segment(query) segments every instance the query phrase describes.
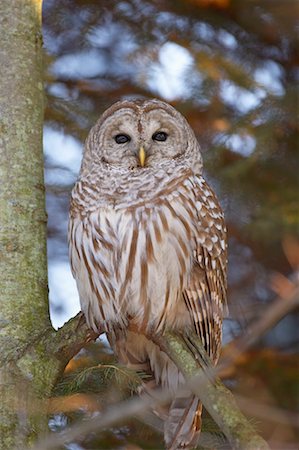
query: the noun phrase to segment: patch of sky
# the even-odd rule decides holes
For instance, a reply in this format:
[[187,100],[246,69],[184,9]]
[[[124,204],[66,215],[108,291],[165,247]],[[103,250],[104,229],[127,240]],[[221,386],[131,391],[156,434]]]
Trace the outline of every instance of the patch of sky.
[[136,70],[134,58],[129,57],[139,48],[133,35],[128,28],[116,22],[108,21],[102,26],[93,27],[86,37],[89,43],[94,49],[93,51],[99,52],[98,54],[102,64],[102,68],[96,75],[100,76],[112,74],[113,80],[116,76],[121,77],[135,77],[136,73]]
[[254,151],[256,146],[256,140],[251,135],[247,134],[234,134],[228,135],[223,133],[219,133],[215,138],[215,143],[220,144],[224,144],[228,148],[234,152],[242,155],[246,157],[250,156]]
[[131,18],[131,20],[139,20],[143,17],[145,19],[151,15],[157,15],[157,10],[154,5],[149,2],[140,2],[140,0],[132,0],[129,2],[116,2],[115,8],[115,12]]
[[196,23],[193,28],[194,32],[197,36],[199,38],[202,40],[207,41],[213,41],[215,38],[215,32],[212,26],[208,24],[203,22],[198,22],[200,23]]
[[48,228],[49,232],[47,244],[47,248],[48,260],[52,262],[59,261],[68,261],[67,235],[68,223],[69,195],[69,187],[67,185],[68,191],[64,193],[60,190],[63,186],[57,187],[57,189],[47,186],[46,201],[46,208],[48,216]]
[[66,135],[62,132],[51,128],[51,127],[46,126],[44,130],[44,153],[50,164],[51,165],[69,169],[71,171],[76,174],[79,172],[82,156],[82,144],[76,139],[72,136]]
[[230,33],[225,30],[220,30],[218,33],[218,40],[226,47],[232,50],[236,49],[236,48],[238,45],[238,43],[235,37]]
[[76,443],[69,443],[71,444],[66,444],[65,447],[67,450],[84,450],[84,448],[80,445]]
[[48,93],[58,98],[61,98],[65,100],[69,100],[72,99],[77,98],[78,95],[75,89],[68,89],[64,83],[53,83],[48,85]]
[[69,262],[67,261],[51,261],[50,259],[48,268],[49,288],[50,311],[50,315],[53,326],[56,329],[60,327],[68,320],[76,315],[80,310],[80,306],[79,297],[75,281],[72,275]]
[[[101,48],[113,48],[113,45],[117,44],[117,50],[121,52],[127,54],[135,50],[138,46],[132,34],[128,29],[116,22],[109,21],[102,26],[93,27],[87,35],[87,39],[90,44],[94,47]],[[122,37],[125,36],[125,39]]]
[[228,80],[222,80],[220,83],[220,94],[223,100],[226,104],[235,108],[241,113],[245,114],[252,110],[256,108],[266,96],[266,92],[265,89],[259,88],[254,89],[254,91],[250,91],[235,85],[235,84]]
[[55,74],[56,77],[66,77],[72,79],[76,79],[93,77],[105,74],[106,68],[106,64],[104,59],[101,53],[96,49],[89,49],[70,54],[64,55],[56,59],[51,68],[51,72]]
[[226,141],[226,145],[233,151],[237,153],[241,154],[246,157],[250,156],[253,152],[256,146],[256,140],[251,136],[247,134],[247,135],[232,134]]
[[62,188],[65,186],[69,186],[74,184],[76,180],[77,176],[73,173],[66,169],[60,168],[52,168],[45,170],[45,183],[47,187],[52,186],[56,186],[60,188]]
[[222,334],[223,332],[222,339],[222,344],[223,346],[227,344],[232,341],[235,337],[237,335],[240,333],[240,326],[238,322],[238,321],[230,319],[225,318],[223,322],[223,327]]
[[159,49],[159,62],[152,64],[150,75],[148,82],[149,87],[154,91],[167,100],[170,101],[176,98],[183,98],[189,94],[190,92],[189,86],[186,79],[188,71],[190,70],[194,61],[192,56],[186,48],[172,42],[167,42]]
[[265,61],[262,66],[255,70],[254,75],[255,81],[268,90],[269,93],[280,96],[284,95],[285,91],[281,80],[282,76],[282,70],[280,66],[276,62],[272,61]]
[[171,12],[167,11],[163,11],[158,14],[157,13],[156,24],[163,28],[164,32],[166,30],[175,30],[173,29],[179,30],[182,32],[190,28],[190,19],[186,17],[181,17]]
[[129,17],[133,14],[133,5],[128,2],[122,1],[123,2],[118,2],[115,6],[116,12],[120,13]]

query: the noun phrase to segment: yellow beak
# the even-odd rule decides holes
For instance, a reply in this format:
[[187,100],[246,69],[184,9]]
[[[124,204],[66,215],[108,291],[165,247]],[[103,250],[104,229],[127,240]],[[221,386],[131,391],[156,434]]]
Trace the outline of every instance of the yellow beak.
[[139,150],[139,158],[141,167],[144,167],[146,155],[145,151],[142,145]]

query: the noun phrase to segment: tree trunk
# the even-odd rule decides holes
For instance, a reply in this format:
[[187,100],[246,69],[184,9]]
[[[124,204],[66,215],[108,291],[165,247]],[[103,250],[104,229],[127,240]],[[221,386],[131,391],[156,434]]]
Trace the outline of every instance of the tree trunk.
[[48,307],[45,193],[43,175],[42,129],[43,125],[43,89],[41,15],[42,0],[0,0],[0,37],[1,45],[0,62],[0,230],[0,449],[10,450],[32,444],[37,434],[45,432],[47,425],[47,399],[66,364],[90,339],[94,339],[96,335],[91,333],[78,315],[57,332],[51,326]]
[[[37,364],[44,355],[37,354],[40,350],[37,344],[45,331],[51,327],[48,310],[48,299],[46,249],[46,227],[45,196],[43,178],[42,130],[43,122],[42,42],[41,31],[41,0],[1,0],[0,5],[1,76],[0,91],[0,251],[0,345],[1,351],[0,448],[7,449],[24,446],[36,428],[36,418],[40,406],[31,400],[42,391],[47,393],[51,389],[52,381],[43,365],[40,372]],[[30,404],[37,408],[34,412],[29,409]]]

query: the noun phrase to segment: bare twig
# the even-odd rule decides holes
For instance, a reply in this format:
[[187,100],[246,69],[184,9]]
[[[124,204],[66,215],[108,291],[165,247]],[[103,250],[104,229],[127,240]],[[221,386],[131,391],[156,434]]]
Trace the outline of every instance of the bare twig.
[[85,436],[90,433],[96,431],[100,431],[126,419],[135,416],[139,416],[151,409],[159,404],[166,403],[171,399],[171,395],[169,391],[156,390],[151,396],[146,396],[134,397],[111,407],[102,414],[87,420],[76,423],[60,433],[54,434],[41,438],[31,450],[49,450],[70,442],[80,437]]
[[226,346],[225,352],[227,356],[222,360],[221,365],[217,368],[223,369],[234,363],[242,353],[253,345],[265,334],[287,315],[299,306],[299,286],[295,284],[293,290],[284,298],[279,297],[275,300],[264,310],[263,315],[260,319],[248,327],[247,331],[242,335]]
[[295,413],[273,406],[263,404],[244,396],[236,395],[235,396],[238,404],[241,408],[246,413],[265,420],[282,424],[282,425],[291,426],[295,428],[299,428],[299,415]]

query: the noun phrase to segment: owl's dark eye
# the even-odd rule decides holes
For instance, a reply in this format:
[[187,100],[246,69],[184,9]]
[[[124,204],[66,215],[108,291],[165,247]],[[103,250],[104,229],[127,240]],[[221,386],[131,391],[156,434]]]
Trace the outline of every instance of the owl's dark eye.
[[131,140],[130,136],[129,136],[125,134],[119,134],[114,137],[116,143],[119,144],[123,144],[130,141]]
[[163,142],[161,141],[166,141],[168,136],[168,134],[164,132],[160,131],[155,133],[154,133],[152,137],[153,140]]

